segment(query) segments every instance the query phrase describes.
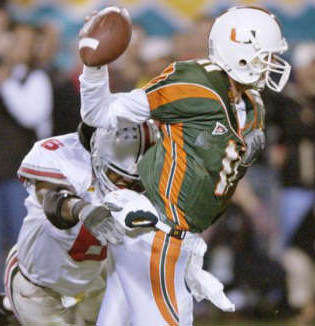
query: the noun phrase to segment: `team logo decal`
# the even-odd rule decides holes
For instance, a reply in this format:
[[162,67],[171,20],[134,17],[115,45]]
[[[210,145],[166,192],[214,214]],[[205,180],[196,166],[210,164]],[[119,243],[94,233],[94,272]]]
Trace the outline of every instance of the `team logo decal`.
[[251,44],[253,40],[256,36],[256,31],[252,30],[238,29],[232,28],[230,36],[231,41],[236,43],[245,44]]
[[212,135],[222,135],[228,132],[228,130],[222,123],[218,122],[216,122],[216,125],[212,133]]

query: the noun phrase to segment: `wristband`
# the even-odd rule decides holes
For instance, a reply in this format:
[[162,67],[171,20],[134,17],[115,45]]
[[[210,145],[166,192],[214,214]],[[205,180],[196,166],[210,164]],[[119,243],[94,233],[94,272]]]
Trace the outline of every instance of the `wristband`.
[[89,203],[83,200],[78,200],[73,206],[71,210],[71,214],[73,218],[77,221],[79,221],[79,215],[82,210],[85,206],[89,205]]

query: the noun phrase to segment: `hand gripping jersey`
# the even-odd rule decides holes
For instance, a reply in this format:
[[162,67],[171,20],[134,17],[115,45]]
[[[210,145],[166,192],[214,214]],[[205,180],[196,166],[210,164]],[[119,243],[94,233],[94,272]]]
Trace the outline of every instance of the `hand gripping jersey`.
[[36,181],[45,181],[68,187],[85,200],[98,204],[99,203],[91,187],[92,173],[89,152],[84,149],[79,140],[76,132],[37,142],[23,161],[18,171],[18,175],[25,180],[24,182],[29,193],[25,203],[27,210],[27,215],[24,220],[18,239],[18,257],[19,267],[23,274],[33,282],[42,286],[51,288],[65,296],[73,296],[86,290],[95,281],[101,270],[103,261],[106,256],[106,248],[100,245],[99,241],[87,231],[85,227],[80,223],[68,230],[59,230],[48,221],[41,206],[36,197],[34,183]]
[[245,148],[243,137],[255,128],[264,128],[264,108],[258,92],[248,91],[238,106],[233,105],[230,99],[230,84],[227,75],[218,67],[211,64],[208,59],[198,61],[178,62],[169,66],[162,74],[147,85],[145,89],[149,103],[152,118],[160,121],[162,134],[161,140],[147,152],[139,165],[139,173],[145,186],[147,196],[160,211],[160,214],[180,228],[194,232],[200,232],[204,230],[223,214],[240,178],[244,175],[245,168],[240,166],[241,161]]

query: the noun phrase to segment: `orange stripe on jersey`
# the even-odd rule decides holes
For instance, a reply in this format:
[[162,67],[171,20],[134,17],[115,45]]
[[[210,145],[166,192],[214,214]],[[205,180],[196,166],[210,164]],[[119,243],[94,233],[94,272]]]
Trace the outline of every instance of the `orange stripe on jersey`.
[[172,74],[175,70],[175,63],[173,63],[167,67],[161,74],[153,79],[144,86],[143,89],[147,89],[158,83],[163,80],[166,80],[170,74]]
[[[188,230],[189,227],[185,219],[183,211],[178,208],[178,199],[184,178],[187,166],[186,157],[186,153],[183,148],[184,144],[183,133],[183,124],[177,124],[175,125],[170,125],[168,132],[166,125],[162,125],[162,131],[164,136],[163,145],[166,151],[159,186],[160,195],[164,202],[166,214],[169,220],[170,220],[178,225],[180,229]],[[178,221],[175,220],[174,214],[176,214]],[[174,208],[172,213],[171,204]],[[175,146],[175,153],[173,152]]]
[[166,260],[166,270],[167,290],[171,303],[177,313],[178,313],[178,307],[176,298],[175,285],[175,268],[181,251],[181,247],[182,241],[173,237],[170,237],[170,244],[167,255]]
[[177,158],[176,163],[176,167],[175,171],[174,180],[171,187],[171,192],[170,196],[171,202],[175,204],[177,208],[177,211],[179,219],[179,227],[188,230],[189,228],[184,216],[183,212],[177,207],[178,199],[186,171],[187,167],[187,155],[184,149],[184,145],[183,126],[181,122],[181,124],[171,125],[171,137],[176,144],[176,156]]
[[[151,285],[154,298],[160,312],[163,317],[169,326],[176,326],[178,325],[175,321],[169,310],[163,297],[161,280],[161,265],[160,267],[161,262],[163,247],[165,243],[166,234],[160,231],[157,231],[153,240],[152,247],[150,265],[150,271]],[[174,278],[172,282],[175,282]]]
[[219,97],[210,89],[197,84],[181,83],[173,83],[175,84],[166,85],[147,93],[147,97],[148,99],[151,111],[156,109],[163,105],[168,104],[177,100],[181,100],[189,98],[207,98],[213,100],[220,101]]

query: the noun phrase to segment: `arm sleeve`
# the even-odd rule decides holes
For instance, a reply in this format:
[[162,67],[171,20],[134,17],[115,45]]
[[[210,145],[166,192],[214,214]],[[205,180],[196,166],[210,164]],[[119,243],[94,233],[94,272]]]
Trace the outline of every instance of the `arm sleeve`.
[[81,106],[81,115],[83,120],[90,126],[107,128],[109,129],[116,128],[120,122],[127,121],[138,123],[140,123],[150,118],[150,109],[147,97],[145,91],[141,89],[137,89],[127,93],[119,93],[113,94],[110,92],[109,85],[108,71],[107,66],[99,68],[88,67],[84,66],[83,72],[79,78],[80,82]]
[[35,71],[31,72],[27,80],[23,83],[13,77],[6,80],[1,87],[1,94],[9,112],[22,126],[33,129],[36,131],[38,138],[43,138],[51,135],[51,118],[53,103],[52,93],[53,94],[51,83],[45,72],[38,70]]

